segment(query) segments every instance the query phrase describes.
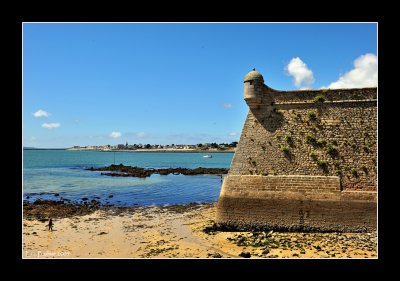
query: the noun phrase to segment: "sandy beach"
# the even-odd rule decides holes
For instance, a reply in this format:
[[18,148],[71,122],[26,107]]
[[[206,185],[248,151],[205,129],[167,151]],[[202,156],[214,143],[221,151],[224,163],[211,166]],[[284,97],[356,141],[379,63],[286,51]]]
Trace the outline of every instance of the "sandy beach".
[[29,218],[24,218],[23,225],[23,258],[29,258],[240,258],[244,257],[259,258],[377,258],[376,233],[322,233],[230,232],[216,231],[212,229],[215,215],[215,204],[197,205],[188,206],[153,207],[130,209],[120,211],[99,209],[89,214],[54,219],[54,231],[47,231],[47,222]]

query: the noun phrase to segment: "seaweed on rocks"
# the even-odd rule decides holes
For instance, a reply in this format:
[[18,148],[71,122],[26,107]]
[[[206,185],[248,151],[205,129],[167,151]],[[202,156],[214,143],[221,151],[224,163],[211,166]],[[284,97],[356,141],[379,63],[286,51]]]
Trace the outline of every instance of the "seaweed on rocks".
[[100,208],[100,202],[93,200],[89,202],[85,202],[85,204],[79,203],[74,203],[66,202],[62,200],[54,201],[56,200],[44,200],[38,199],[32,203],[24,202],[23,207],[23,212],[24,218],[31,219],[36,219],[41,221],[46,220],[50,217],[55,218],[60,218],[71,217],[77,215],[84,215],[92,213]]
[[101,173],[101,175],[121,177],[138,177],[143,178],[151,176],[153,174],[167,175],[170,174],[179,175],[177,174],[188,175],[199,175],[203,174],[216,175],[228,174],[229,169],[225,168],[208,168],[200,167],[192,169],[186,168],[170,168],[152,169],[154,168],[147,169],[139,167],[133,166],[126,166],[122,164],[117,165],[113,164],[112,165],[105,167],[94,168],[94,167],[87,168],[86,170],[93,171],[105,171],[109,173]]

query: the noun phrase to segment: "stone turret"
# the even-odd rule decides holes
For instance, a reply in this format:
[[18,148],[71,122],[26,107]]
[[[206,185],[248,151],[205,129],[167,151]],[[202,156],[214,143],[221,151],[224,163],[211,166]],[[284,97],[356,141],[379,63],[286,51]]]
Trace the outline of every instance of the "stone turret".
[[253,68],[253,70],[248,73],[244,78],[244,98],[250,109],[257,108],[260,106],[262,99],[263,92],[264,82],[263,76]]

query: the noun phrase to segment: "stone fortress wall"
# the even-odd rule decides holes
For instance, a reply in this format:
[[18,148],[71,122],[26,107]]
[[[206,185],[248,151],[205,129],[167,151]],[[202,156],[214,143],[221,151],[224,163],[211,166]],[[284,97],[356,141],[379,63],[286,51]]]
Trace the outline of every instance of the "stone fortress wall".
[[288,91],[276,91],[265,85],[261,74],[254,70],[246,75],[244,83],[244,96],[249,110],[229,172],[223,184],[217,206],[217,223],[238,228],[270,228],[286,230],[347,231],[368,231],[376,229],[377,199],[377,88]]

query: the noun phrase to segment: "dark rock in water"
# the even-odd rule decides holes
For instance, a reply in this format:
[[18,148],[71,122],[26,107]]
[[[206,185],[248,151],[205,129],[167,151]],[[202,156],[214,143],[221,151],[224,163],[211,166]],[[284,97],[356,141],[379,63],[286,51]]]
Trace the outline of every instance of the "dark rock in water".
[[56,197],[60,195],[57,193],[53,195],[56,196]]
[[244,258],[250,258],[251,256],[252,255],[248,252],[242,252],[238,255]]
[[154,168],[147,169],[139,167],[125,166],[121,164],[119,165],[114,165],[114,164],[107,167],[94,168],[92,167],[85,170],[96,171],[110,171],[110,173],[101,173],[101,175],[111,176],[128,177],[142,177],[140,178],[148,177],[154,174],[166,175],[171,174],[177,175],[181,174],[186,175],[190,175],[209,174],[216,175],[227,174],[229,169],[223,168],[207,168],[199,167],[194,169],[182,168],[175,168],[153,169]]
[[109,195],[108,198],[113,198],[113,195]]
[[85,197],[84,197],[82,198],[81,199],[81,200],[86,201],[89,199]]
[[46,200],[36,199],[38,200],[35,200],[33,204],[36,205],[59,205],[64,204],[64,201],[60,201]]
[[30,196],[26,196],[26,199],[30,199]]
[[40,192],[39,195],[44,195],[46,193],[44,192]]

